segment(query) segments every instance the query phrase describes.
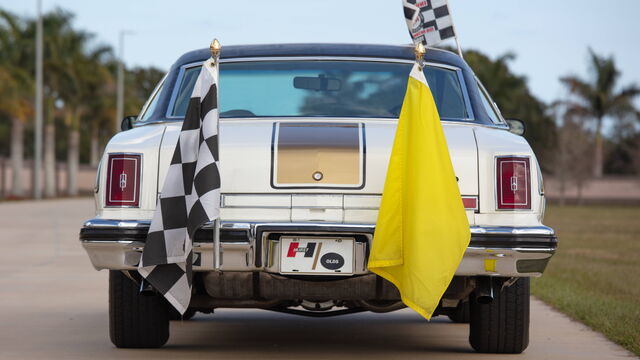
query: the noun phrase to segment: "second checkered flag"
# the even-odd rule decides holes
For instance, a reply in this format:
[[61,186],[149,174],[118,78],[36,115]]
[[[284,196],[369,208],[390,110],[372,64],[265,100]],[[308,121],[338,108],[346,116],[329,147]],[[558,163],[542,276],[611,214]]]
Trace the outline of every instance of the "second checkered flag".
[[191,298],[192,276],[192,240],[196,230],[206,223],[219,218],[220,192],[220,176],[218,165],[218,67],[212,57],[203,64],[195,85],[180,133],[151,224],[139,268],[140,273],[153,288],[163,294],[168,301],[182,314],[187,310]]
[[405,19],[414,44],[422,43],[426,46],[434,46],[442,41],[456,36],[455,31],[449,9],[447,0],[402,0]]

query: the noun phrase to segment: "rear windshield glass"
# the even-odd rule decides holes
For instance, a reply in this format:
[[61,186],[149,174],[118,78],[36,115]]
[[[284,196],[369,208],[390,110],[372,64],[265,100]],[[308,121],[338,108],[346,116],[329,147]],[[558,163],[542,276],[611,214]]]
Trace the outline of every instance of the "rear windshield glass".
[[[220,84],[219,101],[221,117],[355,117],[398,118],[412,64],[353,61],[263,61],[253,62],[223,63],[220,67]],[[425,66],[424,72],[432,92],[441,118],[458,120],[468,118],[463,95],[456,71],[438,67]],[[186,68],[180,81],[177,94],[169,113],[175,117],[184,117],[195,82],[201,66]]]

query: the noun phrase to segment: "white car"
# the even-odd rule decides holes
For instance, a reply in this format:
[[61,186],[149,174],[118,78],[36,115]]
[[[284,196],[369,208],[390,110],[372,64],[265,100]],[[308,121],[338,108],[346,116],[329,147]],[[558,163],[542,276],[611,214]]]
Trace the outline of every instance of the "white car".
[[[211,224],[195,233],[193,294],[188,317],[197,311],[210,312],[217,308],[258,308],[310,316],[332,316],[362,311],[387,312],[404,307],[395,286],[368,271],[366,266],[396,125],[414,56],[413,47],[333,44],[225,46],[220,59],[220,163],[222,184],[220,250],[215,252]],[[463,59],[447,50],[427,49],[424,70],[438,108],[472,234],[470,244],[436,312],[458,322],[470,322],[470,345],[479,352],[520,353],[528,346],[529,306],[529,278],[541,275],[558,244],[553,230],[542,224],[545,202],[540,166],[523,135],[523,122],[504,120],[493,101]],[[167,302],[158,293],[140,290],[140,277],[137,271],[146,236],[201,63],[211,55],[205,48],[181,56],[157,87],[137,118],[125,118],[122,131],[108,143],[98,171],[95,194],[96,216],[84,224],[79,237],[95,268],[110,270],[110,322],[112,342],[119,347],[160,347],[168,340],[171,311]]]

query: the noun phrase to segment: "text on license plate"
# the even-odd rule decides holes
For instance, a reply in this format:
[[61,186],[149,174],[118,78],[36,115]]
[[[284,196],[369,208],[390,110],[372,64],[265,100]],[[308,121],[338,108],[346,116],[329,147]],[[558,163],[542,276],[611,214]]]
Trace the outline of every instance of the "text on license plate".
[[353,273],[353,268],[354,238],[327,238],[305,237],[281,237],[281,255],[280,272],[284,274],[333,274],[338,275],[342,274],[347,275]]

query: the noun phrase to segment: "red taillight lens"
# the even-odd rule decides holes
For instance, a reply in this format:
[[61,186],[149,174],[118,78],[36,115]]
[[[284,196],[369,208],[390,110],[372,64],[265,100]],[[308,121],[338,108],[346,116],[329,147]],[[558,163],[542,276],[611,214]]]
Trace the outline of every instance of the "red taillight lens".
[[501,210],[527,209],[531,209],[531,193],[530,170],[530,163],[528,157],[497,157],[496,162],[497,196],[497,208]]
[[108,158],[107,178],[106,189],[106,206],[135,207],[139,207],[140,179],[140,171],[141,155],[137,154],[110,154]]
[[478,201],[477,197],[473,196],[462,196],[462,200],[465,210],[472,210],[477,211],[478,209]]

